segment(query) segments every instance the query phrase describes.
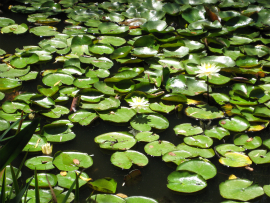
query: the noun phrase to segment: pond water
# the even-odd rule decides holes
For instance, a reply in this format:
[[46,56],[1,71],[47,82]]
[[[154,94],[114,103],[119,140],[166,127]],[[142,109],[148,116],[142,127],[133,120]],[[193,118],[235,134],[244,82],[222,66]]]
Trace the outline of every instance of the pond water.
[[[123,170],[111,164],[110,159],[112,152],[105,150],[101,150],[99,146],[94,143],[94,138],[99,135],[107,132],[130,131],[129,126],[117,126],[99,119],[89,126],[85,126],[75,125],[72,129],[76,135],[75,139],[66,143],[53,145],[53,153],[62,150],[76,150],[93,155],[94,164],[89,168],[84,171],[94,180],[106,177],[110,177],[116,180],[118,184],[117,189],[117,193],[123,193],[129,196],[144,196],[153,198],[157,200],[161,203],[172,203],[185,202],[189,203],[212,202],[220,202],[226,200],[221,197],[219,190],[219,184],[228,179],[229,175],[233,174],[241,178],[246,178],[262,186],[269,184],[270,176],[269,174],[270,168],[269,164],[259,166],[252,164],[254,171],[249,171],[243,168],[229,168],[220,164],[217,156],[209,160],[217,167],[218,174],[214,178],[207,181],[208,186],[200,192],[191,194],[183,194],[171,191],[166,187],[168,175],[175,170],[175,164],[167,164],[162,161],[161,157],[155,157],[147,156],[149,160],[149,164],[143,168],[139,168],[142,174],[142,179],[132,185],[128,185],[122,186],[124,176],[128,174],[132,169],[128,170]],[[22,35],[6,34],[0,34],[0,48],[11,54],[15,52],[15,48],[22,48],[27,45],[37,45],[41,38],[28,33]],[[183,142],[183,137],[175,135],[173,128],[182,123],[191,123],[194,125],[200,125],[199,121],[186,116],[183,112],[177,116],[175,112],[164,116],[168,119],[170,124],[169,128],[162,132],[157,132],[160,136],[160,140],[166,140],[176,145]],[[0,16],[11,18],[18,24],[27,23],[26,19],[27,15],[15,13],[5,10]],[[36,86],[42,84],[40,75],[36,81],[24,82],[23,88],[19,91],[37,92]],[[92,189],[84,185],[80,191],[80,198],[82,202],[91,194]],[[39,66],[40,70],[53,69],[61,67],[60,63],[50,63]],[[22,171],[22,178],[23,183],[29,177],[33,175],[33,172],[24,167]],[[269,128],[258,133],[247,133],[253,136],[260,135],[263,139],[269,136]],[[139,142],[132,149],[136,150],[145,154],[144,149],[145,143]],[[270,198],[264,195],[252,202],[263,203],[270,202]],[[233,139],[234,133],[226,140],[216,141],[214,145],[225,143],[233,143]],[[24,155],[22,153],[14,162],[15,167],[19,165],[20,161]],[[61,23],[57,27],[60,32],[65,25]],[[52,121],[44,119],[43,124],[49,123]],[[227,91],[231,87],[226,87],[223,91]],[[219,125],[216,121],[210,125]],[[57,168],[51,173],[58,173]],[[29,157],[37,155],[32,153]],[[69,108],[71,101],[66,106]],[[66,115],[61,118],[67,118]]]

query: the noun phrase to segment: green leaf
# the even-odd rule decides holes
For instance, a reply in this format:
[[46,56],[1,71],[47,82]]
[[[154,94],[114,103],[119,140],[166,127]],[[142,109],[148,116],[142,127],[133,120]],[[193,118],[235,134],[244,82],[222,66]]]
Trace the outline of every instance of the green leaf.
[[53,157],[47,156],[37,156],[32,158],[31,158],[25,161],[25,167],[26,165],[29,169],[33,170],[37,169],[35,170],[49,170],[55,168],[53,164],[52,163]]
[[103,148],[111,150],[125,150],[129,149],[135,145],[136,144],[136,140],[133,136],[132,134],[125,132],[112,132],[108,133],[102,134],[96,137],[95,137],[94,141],[99,144],[100,148]]
[[206,180],[210,179],[216,176],[217,172],[215,165],[210,162],[206,160],[193,159],[195,160],[191,160],[184,162],[177,166],[176,171],[185,171],[185,170],[196,173],[200,175]]
[[89,183],[89,186],[93,189],[97,191],[109,193],[115,193],[116,191],[117,186],[117,182],[112,178],[107,177],[105,178],[99,179]]
[[111,159],[112,164],[119,167],[123,169],[130,169],[133,163],[134,164],[135,164],[141,167],[142,167],[148,164],[148,158],[143,154],[139,152],[131,150],[128,150],[124,152],[114,152],[116,153],[112,154]]
[[[73,183],[77,180],[76,179],[77,172],[79,175],[78,171],[68,171],[66,176],[63,176],[60,174],[57,175],[58,185],[65,188],[70,189],[68,188],[74,188],[74,186],[72,187]],[[87,183],[89,178],[89,177],[86,173],[82,172],[79,179],[78,178],[79,183],[79,187],[81,187]],[[67,192],[66,197],[68,197],[69,196]],[[71,190],[72,192],[72,189]]]
[[190,124],[192,123],[184,123],[179,125],[178,125],[174,127],[175,134],[178,135],[191,136],[199,134],[201,134],[203,131],[201,127],[194,127]]
[[154,141],[152,142],[151,142],[146,145],[145,145],[144,149],[146,153],[152,156],[161,156],[167,153],[168,152],[175,150],[175,145],[167,141]]
[[260,196],[264,194],[263,188],[255,184],[252,185],[253,182],[246,179],[235,179],[231,180],[225,180],[227,181],[221,183],[219,186],[220,193],[223,198],[237,200],[244,201],[248,201],[255,198]]
[[130,121],[135,114],[136,116],[136,111],[134,109],[123,107],[122,107],[115,110],[111,110],[99,112],[99,115],[102,120],[118,123],[124,123]]
[[238,152],[228,152],[223,155],[226,157],[221,157],[219,160],[220,163],[226,166],[235,167],[241,167],[248,166],[252,164],[252,162],[249,158],[249,157],[242,153]]
[[[53,163],[59,170],[70,171],[76,170],[80,168],[89,168],[93,163],[91,156],[86,153],[76,152],[62,152],[60,151],[56,153],[54,158]],[[80,163],[75,162],[74,159],[78,160],[79,162]]]
[[245,119],[241,117],[237,116],[236,116],[229,119],[224,119],[219,121],[219,124],[224,128],[231,131],[237,132],[241,132],[246,130],[250,126],[249,122]]
[[207,186],[207,184],[204,178],[203,177],[195,173],[186,171],[183,172],[175,171],[168,176],[168,182],[167,187],[172,190],[175,191],[185,193],[192,193],[201,190]]

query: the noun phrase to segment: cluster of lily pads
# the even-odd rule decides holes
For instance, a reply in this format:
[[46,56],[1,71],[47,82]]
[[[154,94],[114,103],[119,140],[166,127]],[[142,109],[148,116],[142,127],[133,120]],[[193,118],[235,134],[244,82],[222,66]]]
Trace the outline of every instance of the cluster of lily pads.
[[[137,1],[123,0],[99,3],[80,3],[76,0],[62,0],[58,3],[48,0],[15,0],[23,4],[9,6],[12,12],[28,13],[27,21],[36,27],[30,28],[25,24],[18,25],[12,19],[0,17],[1,34],[22,34],[28,31],[34,35],[42,37],[38,45],[26,46],[12,54],[6,54],[4,50],[0,50],[0,57],[3,61],[0,65],[0,99],[4,100],[6,94],[21,87],[24,81],[36,80],[39,73],[44,85],[37,85],[37,93],[26,92],[18,95],[11,101],[2,102],[0,113],[0,131],[4,130],[21,117],[21,112],[52,119],[59,119],[37,129],[35,134],[23,150],[33,152],[41,151],[43,144],[69,141],[77,137],[71,129],[74,122],[84,126],[90,125],[97,119],[119,124],[128,124],[135,130],[131,132],[110,132],[97,136],[94,140],[102,148],[117,151],[110,156],[112,164],[123,169],[130,169],[133,163],[141,167],[148,165],[148,159],[145,154],[131,149],[137,142],[146,142],[145,153],[152,156],[162,156],[162,161],[175,163],[177,167],[175,171],[168,175],[168,188],[175,191],[186,193],[198,192],[207,186],[207,180],[216,176],[217,169],[208,159],[217,155],[221,164],[232,167],[245,167],[251,171],[251,163],[260,164],[270,163],[270,139],[262,140],[260,136],[250,137],[247,132],[263,131],[269,125],[270,109],[270,78],[267,74],[270,66],[269,32],[270,7],[267,0],[206,0],[180,0],[168,1],[149,0]],[[57,152],[54,157],[40,156],[29,159],[24,164],[31,169],[46,170],[56,167],[67,174],[57,174],[38,173],[38,181],[43,181],[40,187],[48,187],[46,176],[52,186],[69,187],[75,179],[77,169],[90,167],[93,163],[90,156],[81,152]],[[248,180],[239,178],[220,183],[221,196],[228,199],[246,201],[270,192],[270,186],[266,185],[262,188]],[[183,138],[184,142],[177,145],[161,139],[157,133],[168,128],[170,124],[165,114],[183,111],[190,117],[200,121],[218,120],[220,126],[209,126],[204,128],[186,123],[182,123],[174,127],[175,134]],[[220,73],[210,76],[197,77],[201,64],[209,64],[220,68]],[[120,202],[136,202],[131,197],[123,199],[117,196],[99,194],[90,198],[100,198],[99,202],[114,201],[107,199],[116,198]],[[56,16],[64,12],[68,18],[65,22],[70,24],[61,33],[53,26],[61,21]],[[81,173],[80,186],[87,183],[95,190],[104,192],[96,182],[90,182],[87,173]],[[56,69],[39,70],[39,64],[53,62],[62,64],[62,68]],[[135,98],[142,98],[144,108],[129,108]],[[234,136],[233,143],[226,143],[213,147],[214,142]],[[107,180],[101,181],[112,181],[109,193],[116,193],[116,184],[113,179]],[[24,121],[22,127],[26,126],[31,121]],[[71,109],[65,104],[72,101]],[[57,189],[60,196],[63,189]],[[149,198],[147,202],[156,202]],[[47,189],[42,192],[50,193]]]

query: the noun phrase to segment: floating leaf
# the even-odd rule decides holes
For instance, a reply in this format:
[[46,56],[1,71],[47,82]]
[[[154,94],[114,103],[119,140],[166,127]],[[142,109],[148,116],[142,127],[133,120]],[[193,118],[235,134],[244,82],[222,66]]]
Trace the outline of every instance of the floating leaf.
[[175,171],[168,176],[168,182],[167,187],[170,189],[174,191],[186,193],[192,193],[201,190],[207,186],[207,184],[204,178],[203,177],[195,173],[186,171],[183,172]]
[[[38,175],[37,173],[38,183],[38,187],[43,188],[49,187],[49,182],[52,187],[56,186],[57,182],[57,178],[56,175],[52,174],[43,173],[39,173]],[[30,185],[35,187],[35,177],[34,177],[31,182]],[[29,178],[25,181],[28,182],[29,182],[31,178]]]
[[219,186],[220,193],[223,198],[238,200],[243,201],[248,201],[255,198],[260,196],[264,194],[263,188],[255,184],[252,185],[253,182],[246,179],[235,179],[231,180],[225,180],[227,181],[221,183]]
[[166,162],[173,162],[178,165],[186,161],[188,161],[187,157],[188,158],[193,156],[192,155],[190,152],[183,150],[173,150],[175,151],[171,151],[166,153],[162,156],[162,160]]
[[237,116],[234,117],[233,116],[230,120],[228,119],[224,119],[220,121],[219,122],[220,125],[226,129],[232,131],[237,132],[241,132],[246,130],[250,126],[249,122],[245,119],[241,117]]
[[115,110],[111,110],[100,112],[99,113],[100,118],[103,120],[118,123],[124,123],[130,121],[135,114],[136,116],[136,111],[130,108],[122,107]]
[[119,167],[123,169],[130,169],[133,163],[134,164],[135,164],[141,167],[142,167],[148,164],[148,158],[143,154],[139,152],[131,150],[128,150],[124,152],[115,152],[111,157],[111,161],[114,165]]
[[252,161],[249,159],[250,158],[242,153],[236,152],[228,152],[223,155],[226,157],[221,157],[219,160],[220,163],[227,166],[234,167],[241,167],[248,166],[252,164]]
[[190,136],[194,135],[201,134],[203,131],[201,127],[194,127],[189,123],[183,123],[185,124],[181,124],[174,127],[175,134],[178,135]]
[[109,193],[115,193],[116,191],[117,186],[117,182],[112,178],[106,177],[108,178],[105,178],[99,179],[89,183],[89,186],[93,189],[97,191]]
[[185,171],[185,170],[196,173],[200,175],[206,180],[210,179],[216,176],[217,172],[215,165],[210,162],[203,160],[193,159],[195,160],[191,160],[184,162],[177,166],[176,171]]
[[29,169],[34,170],[49,170],[55,168],[53,164],[52,165],[53,157],[47,156],[37,156],[32,158],[31,158],[25,161],[25,167],[26,165]]
[[[63,176],[60,174],[57,175],[58,185],[64,188],[65,188],[69,189],[75,180],[76,179],[76,175],[75,173],[79,174],[79,172],[77,171],[69,171],[66,176]],[[89,177],[86,173],[82,172],[79,179],[78,180],[78,187],[80,187],[84,185],[88,182]]]
[[129,149],[135,145],[136,143],[136,141],[132,134],[125,132],[109,132],[111,133],[106,133],[98,136],[94,139],[96,143],[98,143],[101,148],[103,148],[111,150],[125,150]]
[[[59,170],[70,171],[77,170],[80,168],[89,168],[93,163],[92,157],[88,155],[89,154],[78,152],[62,152],[60,151],[56,153],[54,158],[53,163]],[[75,159],[77,159],[79,160],[79,164],[74,164],[73,160]]]
[[167,153],[168,152],[175,150],[175,145],[167,141],[154,141],[152,142],[151,142],[146,145],[145,145],[144,149],[146,153],[152,156],[161,156]]

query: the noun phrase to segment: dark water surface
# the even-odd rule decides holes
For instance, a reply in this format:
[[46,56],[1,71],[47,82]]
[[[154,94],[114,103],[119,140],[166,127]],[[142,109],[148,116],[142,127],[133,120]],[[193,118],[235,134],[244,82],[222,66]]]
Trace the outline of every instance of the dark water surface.
[[[245,178],[253,181],[262,186],[270,183],[270,165],[265,165],[257,166],[252,163],[253,172],[240,168],[228,168],[222,165],[218,161],[218,157],[211,158],[210,161],[217,167],[218,173],[214,178],[207,181],[208,186],[203,190],[197,193],[187,194],[176,193],[167,188],[167,176],[176,169],[176,165],[172,164],[167,164],[162,161],[161,157],[154,157],[148,156],[149,160],[149,164],[145,167],[140,169],[142,174],[142,180],[135,184],[130,186],[122,186],[124,176],[128,174],[132,170],[123,170],[111,164],[110,159],[112,152],[101,150],[98,145],[94,143],[94,138],[99,135],[104,133],[118,131],[129,131],[128,126],[115,126],[100,119],[92,125],[88,127],[76,125],[72,129],[76,135],[75,139],[66,143],[53,145],[53,154],[60,150],[76,150],[93,155],[94,165],[85,171],[89,176],[95,180],[100,178],[109,177],[113,178],[118,182],[117,193],[123,193],[129,196],[145,196],[157,199],[161,203],[185,203],[220,202],[225,200],[220,196],[219,189],[219,184],[227,180],[229,175],[233,174],[240,178]],[[43,38],[27,33],[22,35],[6,34],[0,34],[0,48],[4,49],[7,53],[12,54],[15,52],[15,48],[21,49],[25,46],[30,45],[37,45]],[[166,140],[177,145],[183,142],[183,138],[175,135],[173,128],[182,123],[191,123],[198,126],[200,122],[190,118],[183,114],[179,117],[174,113],[169,115],[165,115],[168,119],[170,123],[170,127],[163,132],[159,133],[161,140]],[[1,16],[13,19],[17,24],[26,23],[27,15],[13,13],[6,11]],[[25,82],[21,91],[37,92],[37,85],[42,84],[40,75],[37,81]],[[91,194],[92,190],[87,186],[83,186],[80,191],[81,203]],[[60,64],[54,64],[53,61],[36,68],[43,69],[54,69],[62,66]],[[33,175],[33,172],[24,167],[22,171],[22,181],[24,182],[29,177]],[[253,201],[259,203],[270,203],[270,198],[264,194],[263,196]],[[144,149],[145,143],[138,143],[131,149],[139,151],[145,154]],[[269,136],[269,128],[255,135],[261,135],[263,140]],[[24,155],[24,153],[17,158],[13,164],[18,167],[19,164]],[[233,143],[233,134],[225,142],[228,143]],[[58,27],[58,31],[62,31],[64,25],[62,22]],[[56,169],[49,172],[59,174],[59,170]],[[222,141],[214,143],[214,146],[224,143]],[[44,123],[48,123],[52,121],[44,119]],[[27,157],[35,156],[38,154],[34,154]]]

